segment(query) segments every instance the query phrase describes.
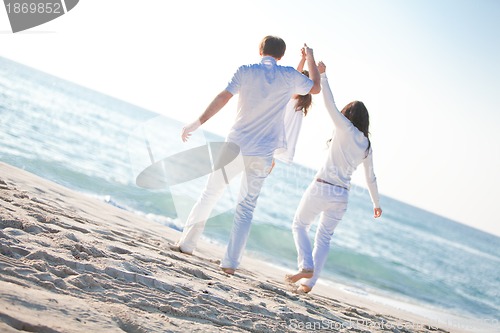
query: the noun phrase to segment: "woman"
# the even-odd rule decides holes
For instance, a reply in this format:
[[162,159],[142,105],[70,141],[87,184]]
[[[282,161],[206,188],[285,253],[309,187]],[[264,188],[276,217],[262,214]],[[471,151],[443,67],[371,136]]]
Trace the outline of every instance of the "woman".
[[[298,255],[298,265],[299,271],[293,275],[286,275],[285,281],[294,286],[294,291],[301,293],[309,293],[316,283],[327,258],[331,238],[336,227],[342,218],[347,208],[351,176],[359,164],[363,163],[366,181],[374,208],[374,217],[379,218],[382,213],[379,203],[379,198],[376,179],[373,168],[371,143],[368,138],[369,130],[369,114],[363,103],[359,101],[354,101],[345,106],[340,113],[337,108],[325,73],[326,67],[324,63],[320,61],[318,68],[321,75],[321,84],[325,105],[334,125],[333,137],[329,142],[329,149],[325,162],[304,194],[294,217],[292,228],[293,235]],[[308,234],[311,224],[319,214],[320,216],[319,224],[316,232],[313,250]],[[295,284],[300,281],[299,287]]]
[[[291,163],[294,157],[296,145],[302,124],[302,120],[307,114],[312,102],[312,97],[310,93],[305,95],[294,95],[287,104],[284,116],[284,121],[287,147],[277,149],[274,154],[274,158],[286,163]],[[304,69],[306,58],[305,49],[301,48],[301,59],[296,70],[309,77],[308,71]],[[274,160],[273,165],[274,167]]]

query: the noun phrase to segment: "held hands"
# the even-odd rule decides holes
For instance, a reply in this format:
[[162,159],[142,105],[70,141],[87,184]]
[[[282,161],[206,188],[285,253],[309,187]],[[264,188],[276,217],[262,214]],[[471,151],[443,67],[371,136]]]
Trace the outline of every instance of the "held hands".
[[301,58],[304,62],[306,59],[306,52],[305,47],[302,47],[301,50]]
[[379,218],[382,214],[382,209],[380,208],[374,208],[374,218]]
[[193,132],[201,126],[201,123],[198,118],[197,120],[187,125],[182,129],[181,136],[183,142],[186,142],[191,135],[192,131]]
[[307,57],[308,56],[313,56],[313,49],[309,47],[308,47],[306,43],[304,43],[304,47],[302,48],[302,52],[303,56]]

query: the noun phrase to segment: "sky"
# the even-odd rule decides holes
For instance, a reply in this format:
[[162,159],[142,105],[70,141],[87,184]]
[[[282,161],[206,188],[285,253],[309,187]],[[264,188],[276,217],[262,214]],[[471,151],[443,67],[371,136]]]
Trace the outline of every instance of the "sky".
[[[325,62],[330,84],[339,109],[352,100],[362,100],[369,110],[371,139],[374,152],[374,165],[380,193],[451,219],[500,236],[500,218],[497,210],[500,185],[500,117],[499,97],[500,85],[500,0],[350,0],[266,1],[194,0],[173,1],[155,0],[82,0],[70,12],[54,20],[22,32],[12,33],[5,8],[0,8],[0,56],[7,58],[186,123],[195,120],[218,93],[224,89],[238,66],[259,62],[258,44],[265,35],[278,35],[286,41],[288,51],[278,64],[296,67],[300,58],[300,49],[304,43],[313,49],[316,60]],[[304,120],[295,157],[296,162],[315,169],[322,165],[326,140],[331,136],[332,127],[320,95],[315,95],[310,113]],[[219,113],[203,125],[204,129],[225,136],[235,115],[237,98],[233,98]],[[363,172],[359,170],[354,174],[353,183],[365,187]]]

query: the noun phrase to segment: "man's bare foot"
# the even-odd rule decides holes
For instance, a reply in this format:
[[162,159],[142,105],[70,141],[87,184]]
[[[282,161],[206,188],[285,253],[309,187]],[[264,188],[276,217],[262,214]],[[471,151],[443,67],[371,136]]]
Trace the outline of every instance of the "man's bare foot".
[[221,270],[225,273],[229,275],[234,275],[235,273],[235,269],[229,268],[225,268],[221,267]]
[[169,248],[173,251],[189,255],[190,255],[194,254],[192,252],[184,251],[181,249],[180,244],[179,246],[176,242],[176,244],[169,244]]
[[289,283],[290,284],[294,284],[299,281],[299,280],[304,278],[307,279],[312,278],[314,273],[312,270],[308,270],[302,269],[302,270],[295,274],[289,274],[285,275],[285,282]]

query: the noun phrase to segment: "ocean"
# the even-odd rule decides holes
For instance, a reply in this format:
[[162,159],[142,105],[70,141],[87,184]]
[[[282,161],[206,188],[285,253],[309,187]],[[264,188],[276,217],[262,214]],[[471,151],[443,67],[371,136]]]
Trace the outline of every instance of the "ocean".
[[[63,80],[7,59],[0,57],[0,160],[40,176],[177,230],[182,230],[184,216],[196,199],[206,179],[205,175],[173,186],[154,189],[137,187],[136,178],[149,165],[164,158],[210,142],[223,142],[223,137],[199,130],[186,145],[179,138],[183,124],[176,120]],[[373,220],[371,203],[366,188],[352,185],[347,213],[337,229],[333,239],[330,253],[320,283],[339,285],[351,292],[373,295],[421,307],[429,312],[448,313],[464,318],[472,325],[478,323],[496,332],[500,331],[500,238],[383,195],[380,200],[385,213],[379,220]],[[264,185],[256,210],[246,254],[292,271],[296,269],[296,254],[291,231],[291,221],[302,194],[313,178],[315,170],[296,164],[278,163]],[[204,237],[210,242],[225,245],[232,222],[232,214],[237,186],[233,182],[208,221]]]

